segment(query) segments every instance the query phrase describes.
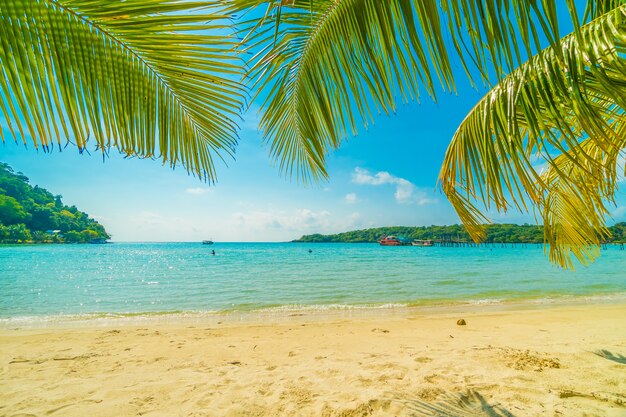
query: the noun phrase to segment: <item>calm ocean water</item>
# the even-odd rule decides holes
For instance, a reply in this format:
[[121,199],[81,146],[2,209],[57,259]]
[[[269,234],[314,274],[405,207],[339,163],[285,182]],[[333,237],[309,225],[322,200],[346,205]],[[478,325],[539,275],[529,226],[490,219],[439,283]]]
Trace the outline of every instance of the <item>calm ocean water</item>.
[[117,243],[105,245],[44,245],[0,247],[0,321],[8,322],[18,319],[87,315],[186,312],[228,312],[266,310],[360,308],[457,303],[495,303],[519,300],[547,302],[575,297],[626,300],[626,252],[615,248],[603,251],[603,256],[589,267],[578,267],[575,272],[563,271],[551,265],[539,247],[450,248],[382,247],[375,244],[217,243],[211,246],[194,243]]

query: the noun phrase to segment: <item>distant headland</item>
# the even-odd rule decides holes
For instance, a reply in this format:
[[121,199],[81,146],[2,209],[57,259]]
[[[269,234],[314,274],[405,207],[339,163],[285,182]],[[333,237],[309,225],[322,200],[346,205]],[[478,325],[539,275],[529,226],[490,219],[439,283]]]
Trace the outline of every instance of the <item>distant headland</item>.
[[54,195],[45,189],[29,185],[29,179],[20,172],[15,172],[8,164],[0,162],[0,244],[38,243],[104,243],[111,238],[102,225],[74,206],[63,205],[61,195]]
[[[317,234],[305,235],[298,239],[291,241],[297,243],[373,243],[378,241],[381,237],[390,235],[403,237],[410,240],[431,240],[445,242],[471,243],[472,239],[462,225],[407,227],[403,226],[383,227],[351,231],[329,235]],[[538,225],[496,224],[486,225],[486,238],[483,243],[543,243],[543,227]],[[611,237],[603,243],[626,243],[626,221],[610,227]]]

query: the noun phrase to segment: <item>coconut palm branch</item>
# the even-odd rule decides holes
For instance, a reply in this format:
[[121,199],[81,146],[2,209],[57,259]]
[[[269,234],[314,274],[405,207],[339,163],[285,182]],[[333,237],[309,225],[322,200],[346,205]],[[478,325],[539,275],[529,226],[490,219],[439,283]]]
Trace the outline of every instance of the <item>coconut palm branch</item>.
[[599,257],[599,245],[610,233],[606,226],[606,220],[609,215],[608,204],[615,204],[614,196],[617,190],[618,159],[621,151],[626,145],[626,129],[622,126],[616,127],[621,143],[603,149],[589,139],[583,142],[579,148],[556,158],[548,166],[542,176],[547,188],[539,205],[544,225],[545,240],[549,245],[550,260],[568,268],[573,268],[572,255],[584,264]]
[[546,45],[544,39],[556,46],[560,37],[554,2],[465,0],[461,2],[454,0],[268,0],[235,0],[236,7],[244,15],[239,22],[243,34],[242,51],[249,56],[248,81],[252,81],[261,103],[261,127],[270,146],[270,152],[285,173],[305,181],[326,176],[325,159],[329,151],[338,147],[345,138],[358,132],[359,126],[367,126],[378,113],[390,114],[396,110],[398,103],[419,98],[422,90],[435,99],[437,90],[454,91],[453,65],[460,65],[473,82],[481,80],[486,83],[494,76],[497,81]]
[[3,0],[0,5],[0,111],[7,124],[0,129],[3,142],[9,136],[48,151],[56,144],[60,147],[68,142],[75,143],[82,152],[91,140],[104,153],[113,146],[126,156],[157,157],[173,166],[181,164],[190,172],[210,181],[215,178],[214,157],[233,154],[237,139],[235,122],[243,102],[242,89],[239,84],[241,64],[231,52],[235,43],[226,28],[228,14],[219,7],[219,1],[127,0],[120,2],[85,0]]
[[483,200],[485,208],[505,212],[509,209],[528,210],[530,206],[538,207],[542,215],[551,260],[565,267],[572,267],[571,254],[584,264],[598,256],[597,246],[608,233],[606,226],[607,203],[612,203],[616,189],[618,158],[626,143],[626,5],[620,5],[596,18],[561,40],[560,46],[545,49],[504,79],[475,106],[456,132],[448,149],[440,175],[441,186],[474,239],[479,240],[485,235],[482,226],[486,218],[473,202]]

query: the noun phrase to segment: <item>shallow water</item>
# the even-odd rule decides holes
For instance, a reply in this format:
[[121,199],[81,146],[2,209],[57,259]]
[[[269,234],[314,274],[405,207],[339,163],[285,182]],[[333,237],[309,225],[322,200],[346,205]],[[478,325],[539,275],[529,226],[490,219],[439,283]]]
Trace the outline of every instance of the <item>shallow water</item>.
[[219,243],[210,246],[197,243],[117,243],[104,245],[37,245],[0,247],[0,319],[5,321],[15,319],[108,314],[157,314],[179,312],[243,312],[266,310],[370,308],[458,303],[501,303],[511,301],[549,302],[570,298],[609,299],[626,299],[626,252],[614,247],[604,251],[601,258],[589,267],[578,266],[574,272],[560,270],[549,263],[541,247],[535,245],[502,247],[458,248],[382,247],[376,244]]

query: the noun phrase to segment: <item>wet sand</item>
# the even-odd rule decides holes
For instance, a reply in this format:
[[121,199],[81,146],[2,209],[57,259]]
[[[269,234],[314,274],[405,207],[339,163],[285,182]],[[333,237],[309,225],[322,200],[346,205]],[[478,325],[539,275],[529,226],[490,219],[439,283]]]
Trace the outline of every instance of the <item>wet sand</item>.
[[[495,310],[478,306],[471,308],[409,309],[387,313],[333,314],[311,313],[217,317],[94,320],[78,323],[58,323],[18,328],[11,324],[0,329],[0,416],[405,416],[413,415],[540,416],[626,416],[626,304],[582,305],[566,306],[514,306]],[[463,317],[467,325],[456,324]]]

